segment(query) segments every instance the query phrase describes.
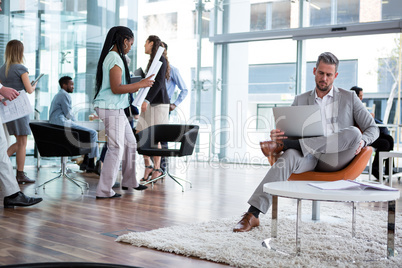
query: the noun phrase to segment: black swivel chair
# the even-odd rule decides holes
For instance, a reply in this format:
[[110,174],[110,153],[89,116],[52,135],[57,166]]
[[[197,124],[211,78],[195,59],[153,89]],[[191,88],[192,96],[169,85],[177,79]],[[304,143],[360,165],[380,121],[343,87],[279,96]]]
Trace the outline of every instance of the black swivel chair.
[[[196,143],[197,135],[198,137],[199,126],[195,125],[164,124],[163,124],[154,125],[145,129],[137,134],[138,148],[137,150],[139,154],[150,156],[179,157],[192,155]],[[182,191],[184,191],[184,186],[177,180],[180,180],[189,183],[191,188],[192,186],[190,181],[180,178],[169,173],[169,164],[166,168],[166,173],[153,180],[149,181],[143,184],[153,183],[159,179],[164,177],[167,175],[182,187]],[[158,142],[171,142],[180,143],[180,149],[158,149]]]
[[72,156],[83,155],[91,152],[90,139],[90,134],[89,132],[78,129],[67,127],[51,124],[47,122],[31,122],[30,127],[32,131],[36,145],[40,155],[46,157],[61,157],[61,171],[60,175],[45,182],[35,188],[35,192],[37,195],[37,191],[42,185],[45,190],[45,185],[59,178],[65,178],[72,182],[81,189],[81,193],[83,194],[83,189],[80,184],[86,186],[86,190],[90,188],[88,183],[69,176],[66,173],[66,162],[68,156]]

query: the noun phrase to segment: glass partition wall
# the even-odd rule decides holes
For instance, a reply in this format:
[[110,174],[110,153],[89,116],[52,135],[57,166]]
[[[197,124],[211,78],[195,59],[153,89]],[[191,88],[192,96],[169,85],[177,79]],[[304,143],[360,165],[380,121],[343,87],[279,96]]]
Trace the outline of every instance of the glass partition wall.
[[[5,44],[12,39],[19,39],[25,44],[25,60],[32,79],[41,73],[45,74],[38,86],[38,90],[29,97],[36,111],[31,120],[47,120],[51,99],[59,91],[58,80],[63,74],[73,77],[76,91],[72,95],[75,114],[78,120],[88,120],[88,115],[93,112],[91,102],[93,97],[96,65],[104,39],[109,28],[116,25],[130,26],[135,35],[135,43],[129,55],[131,59],[130,71],[140,67],[145,68],[150,57],[144,53],[144,42],[150,34],[157,35],[168,44],[168,59],[173,66],[177,67],[189,91],[188,95],[175,111],[170,114],[170,122],[175,123],[190,122],[200,124],[200,134],[196,151],[197,160],[205,161],[214,160],[245,163],[267,163],[259,148],[259,140],[269,139],[269,131],[273,128],[272,107],[291,104],[296,94],[314,89],[313,67],[320,52],[331,51],[341,60],[336,86],[347,89],[355,85],[363,87],[365,95],[364,101],[369,108],[375,106],[375,116],[381,119],[388,118],[389,123],[397,122],[398,114],[399,64],[402,5],[401,0],[308,0],[98,0],[3,0],[3,10],[0,14],[0,54],[4,54]],[[174,94],[174,99],[181,93],[177,90]],[[31,138],[30,151],[34,147]]]
[[[75,83],[74,93],[71,95],[73,103],[73,111],[77,120],[84,121],[88,120],[88,114],[93,113],[92,104],[96,67],[105,36],[110,27],[119,24],[129,26],[134,29],[136,24],[137,15],[129,16],[124,10],[134,10],[137,5],[137,1],[103,0],[96,1],[90,0],[45,0],[41,1],[33,0],[6,0],[2,2],[3,12],[0,13],[0,20],[2,20],[0,54],[4,56],[5,46],[9,40],[17,39],[23,42],[24,46],[25,65],[28,69],[31,81],[43,72],[44,76],[39,81],[35,93],[28,95],[35,112],[31,116],[31,120],[47,120],[51,101],[60,88],[58,82],[59,78],[63,76],[71,76]],[[27,149],[27,154],[32,154],[34,146],[33,138],[29,136],[29,143]],[[131,61],[132,70],[137,62]],[[130,56],[134,57],[131,51]],[[9,141],[13,143],[13,138]]]

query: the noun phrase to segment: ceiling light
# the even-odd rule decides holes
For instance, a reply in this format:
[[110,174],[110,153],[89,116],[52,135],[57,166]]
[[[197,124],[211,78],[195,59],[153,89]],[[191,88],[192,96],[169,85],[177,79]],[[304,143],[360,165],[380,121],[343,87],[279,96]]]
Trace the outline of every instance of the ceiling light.
[[311,6],[316,9],[319,10],[321,10],[321,8],[315,4],[311,3],[310,2],[310,6]]

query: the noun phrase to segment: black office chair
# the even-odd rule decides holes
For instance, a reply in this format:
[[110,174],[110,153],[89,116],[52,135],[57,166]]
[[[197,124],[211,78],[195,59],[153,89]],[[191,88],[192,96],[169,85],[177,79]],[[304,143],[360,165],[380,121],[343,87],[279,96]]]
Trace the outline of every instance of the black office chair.
[[[164,124],[163,124],[154,125],[138,133],[137,136],[138,146],[137,150],[139,154],[150,156],[179,157],[192,155],[196,143],[197,135],[198,137],[199,126],[195,125]],[[182,191],[184,191],[184,186],[177,180],[180,180],[189,183],[191,189],[192,185],[190,181],[183,179],[171,174],[169,171],[169,164],[166,167],[166,173],[152,180],[143,184],[153,183],[167,175],[182,187]],[[180,149],[162,149],[158,148],[158,142],[173,142],[180,143]]]
[[30,127],[32,131],[36,145],[40,155],[46,157],[61,157],[61,174],[41,184],[35,188],[35,192],[37,195],[37,191],[41,186],[45,190],[45,185],[59,178],[65,178],[72,182],[81,189],[81,193],[83,194],[83,188],[80,184],[86,186],[86,189],[89,189],[89,183],[85,182],[72,177],[66,174],[66,164],[68,156],[72,156],[83,155],[91,152],[90,139],[90,133],[86,131],[78,129],[51,124],[47,122],[31,122]]

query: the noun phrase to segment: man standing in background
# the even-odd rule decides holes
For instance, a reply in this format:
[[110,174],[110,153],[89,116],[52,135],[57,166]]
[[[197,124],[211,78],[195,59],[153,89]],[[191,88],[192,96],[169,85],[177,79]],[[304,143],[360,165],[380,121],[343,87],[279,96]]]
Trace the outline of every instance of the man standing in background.
[[[179,96],[177,98],[174,102],[170,104],[170,111],[173,111],[184,99],[187,96],[188,92],[187,86],[185,84],[177,68],[170,64],[170,76],[169,80],[166,80],[166,88],[170,101],[175,91],[176,86],[179,88],[180,92]],[[164,55],[165,59],[167,57],[167,53],[168,45],[164,42],[162,42],[163,47],[165,48]]]
[[[180,93],[175,101],[170,103],[169,111],[171,112],[176,109],[176,108],[184,99],[187,95],[188,94],[188,90],[186,85],[183,80],[177,68],[170,64],[170,78],[164,82],[166,82],[166,88],[170,102],[177,86],[179,88],[180,92]],[[166,157],[162,157],[161,162],[161,168],[164,172],[166,171],[166,167],[167,161]],[[167,53],[168,45],[164,42],[162,42],[162,45],[165,49],[163,53],[163,57],[167,58]],[[168,147],[167,142],[161,142],[161,144],[162,148],[167,149]]]

